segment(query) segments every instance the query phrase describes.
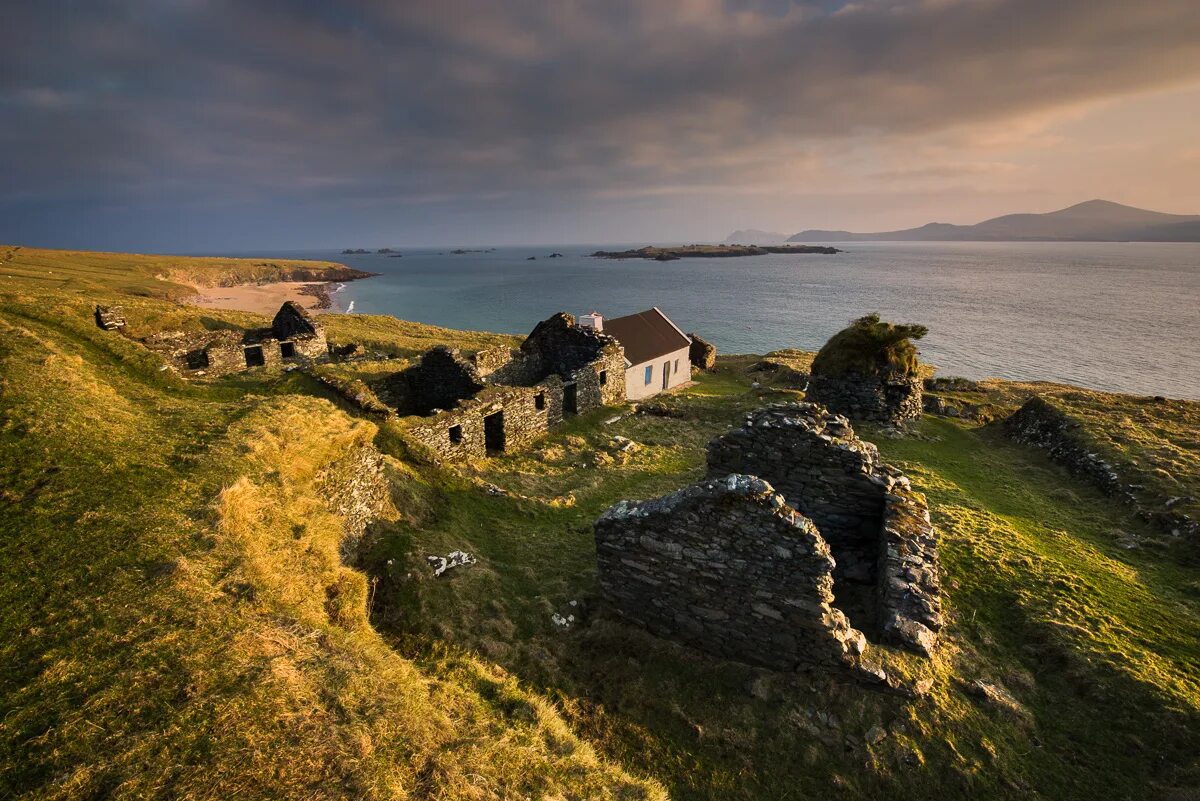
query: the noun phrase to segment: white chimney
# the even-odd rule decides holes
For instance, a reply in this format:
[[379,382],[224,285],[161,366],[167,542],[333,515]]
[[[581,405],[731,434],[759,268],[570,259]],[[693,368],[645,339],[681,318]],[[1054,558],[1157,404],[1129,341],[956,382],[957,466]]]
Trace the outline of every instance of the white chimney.
[[579,316],[578,325],[581,327],[594,329],[598,332],[603,331],[603,316],[593,310],[591,313]]

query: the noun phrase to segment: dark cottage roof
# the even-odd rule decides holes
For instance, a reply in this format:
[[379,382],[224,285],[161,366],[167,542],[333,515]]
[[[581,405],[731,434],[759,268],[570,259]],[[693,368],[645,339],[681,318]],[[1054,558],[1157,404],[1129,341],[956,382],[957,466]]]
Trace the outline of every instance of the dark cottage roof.
[[636,365],[668,354],[690,346],[690,340],[659,308],[655,307],[650,310],[612,319],[604,319],[603,332],[616,338],[624,349],[626,358],[631,365]]

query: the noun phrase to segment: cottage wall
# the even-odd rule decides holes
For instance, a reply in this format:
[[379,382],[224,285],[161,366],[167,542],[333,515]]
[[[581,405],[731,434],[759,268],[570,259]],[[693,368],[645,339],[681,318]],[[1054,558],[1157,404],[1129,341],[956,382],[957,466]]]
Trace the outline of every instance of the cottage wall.
[[771,407],[748,415],[744,426],[711,441],[707,452],[709,476],[738,472],[752,473],[770,482],[797,510],[811,518],[833,549],[838,563],[837,580],[874,584],[885,493],[883,473],[876,447],[857,438],[846,419],[811,404],[790,404]]
[[[690,345],[653,360],[634,365],[625,370],[626,396],[627,400],[640,400],[654,395],[663,391],[662,378],[663,366],[665,362],[671,362],[671,372],[667,389],[672,389],[691,381]],[[647,366],[652,368],[650,384],[645,383],[645,370]]]
[[[503,414],[503,451],[509,451],[524,448],[547,433],[551,427],[562,421],[563,382],[558,376],[551,376],[532,387],[491,386],[480,391],[475,397],[462,401],[454,408],[414,423],[408,429],[410,437],[428,449],[438,459],[444,461],[461,461],[488,456],[485,419],[498,412]],[[543,408],[538,409],[540,395]]]
[[[623,350],[613,338],[575,326],[572,316],[560,313],[539,324],[517,351],[500,348],[481,350],[469,359],[444,346],[425,353],[418,365],[384,379],[381,389],[402,414],[425,414],[438,409],[434,416],[408,424],[409,435],[440,461],[459,461],[522,448],[544,435],[565,416],[624,401],[625,391]],[[492,443],[488,442],[489,417],[491,421]]]
[[796,513],[766,480],[737,474],[709,480],[649,502],[622,502],[608,510],[595,524],[600,585],[618,613],[652,632],[717,655],[781,670],[807,666],[851,665],[866,646],[865,639],[832,604],[833,557],[811,521]]

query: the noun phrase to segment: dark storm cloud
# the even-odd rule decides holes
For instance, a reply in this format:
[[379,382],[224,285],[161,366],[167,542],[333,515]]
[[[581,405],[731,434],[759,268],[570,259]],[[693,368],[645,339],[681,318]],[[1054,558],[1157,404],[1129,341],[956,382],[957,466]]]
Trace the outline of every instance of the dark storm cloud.
[[[111,215],[147,204],[194,209],[212,205],[319,204],[353,215],[355,208],[402,208],[421,203],[460,202],[480,207],[522,194],[565,203],[582,196],[694,186],[718,187],[771,176],[774,157],[848,137],[909,135],[988,120],[1004,120],[1073,103],[1195,80],[1200,76],[1200,18],[1193,0],[1159,0],[1134,6],[1123,0],[863,0],[859,2],[752,0],[545,2],[210,2],[203,0],[27,3],[5,12],[5,46],[0,51],[0,170],[4,183],[3,207],[41,208]],[[23,232],[0,229],[7,240]]]

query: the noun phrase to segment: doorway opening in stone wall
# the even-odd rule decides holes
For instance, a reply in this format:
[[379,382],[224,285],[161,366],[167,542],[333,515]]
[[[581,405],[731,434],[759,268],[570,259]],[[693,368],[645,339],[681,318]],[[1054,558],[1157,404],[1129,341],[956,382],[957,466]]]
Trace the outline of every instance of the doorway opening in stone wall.
[[503,410],[487,415],[484,419],[485,448],[488,454],[496,454],[504,452],[505,448],[504,417]]
[[563,386],[563,410],[564,414],[577,414],[578,410],[577,395],[577,385],[574,383],[570,383]]
[[188,369],[194,370],[205,369],[210,366],[209,358],[207,352],[203,349],[190,351],[186,355],[186,362]]
[[247,367],[265,366],[265,357],[261,346],[251,346],[244,349],[245,360]]

